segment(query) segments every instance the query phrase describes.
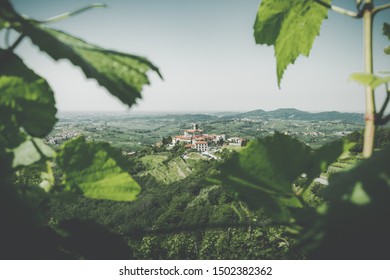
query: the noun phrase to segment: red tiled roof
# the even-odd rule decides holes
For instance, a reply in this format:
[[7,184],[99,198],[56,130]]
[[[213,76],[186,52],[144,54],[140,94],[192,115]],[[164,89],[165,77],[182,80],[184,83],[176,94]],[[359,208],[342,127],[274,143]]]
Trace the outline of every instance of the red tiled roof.
[[194,133],[195,132],[203,132],[203,130],[195,129],[197,130],[190,129],[192,130],[186,130],[186,132]]
[[194,136],[195,139],[199,139],[200,141],[203,140],[210,139],[212,140],[216,138],[217,137],[209,135],[205,134],[207,135],[198,135]]
[[187,136],[181,135],[177,135],[179,136],[175,136],[174,138],[179,139],[184,139],[189,140],[192,138]]
[[198,141],[194,144],[207,144],[207,142],[205,141]]

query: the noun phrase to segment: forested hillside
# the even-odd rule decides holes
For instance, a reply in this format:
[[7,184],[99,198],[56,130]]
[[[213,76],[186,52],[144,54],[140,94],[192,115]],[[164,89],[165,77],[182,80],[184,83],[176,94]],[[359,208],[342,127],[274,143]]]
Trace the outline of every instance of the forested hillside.
[[[260,211],[252,212],[243,204],[224,192],[221,186],[213,185],[207,182],[206,178],[218,172],[219,162],[198,157],[185,161],[179,156],[175,156],[167,162],[163,162],[167,157],[167,152],[158,152],[134,158],[129,161],[129,170],[142,187],[142,191],[137,200],[132,203],[96,200],[81,197],[65,202],[52,201],[41,208],[42,219],[53,227],[74,219],[98,223],[108,228],[114,233],[123,238],[129,246],[129,257],[139,259],[271,259],[303,258],[291,250],[291,243],[295,242],[288,237],[282,226],[272,226],[272,221]],[[135,165],[143,165],[139,170],[130,170]]]

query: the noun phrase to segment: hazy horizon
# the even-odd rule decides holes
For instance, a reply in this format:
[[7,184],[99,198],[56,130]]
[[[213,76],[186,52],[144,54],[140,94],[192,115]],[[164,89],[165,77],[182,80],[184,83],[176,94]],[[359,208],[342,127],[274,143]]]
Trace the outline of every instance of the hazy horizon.
[[270,110],[266,110],[259,108],[251,110],[237,111],[222,110],[208,111],[199,111],[195,110],[191,111],[169,110],[160,110],[162,111],[154,110],[149,111],[137,110],[130,110],[132,109],[124,110],[83,110],[62,110],[57,112],[57,114],[76,113],[87,113],[94,114],[92,113],[122,114],[126,114],[124,113],[131,114],[210,114],[233,113],[244,113],[258,110],[262,110],[266,112],[270,112],[278,110],[291,109],[295,109],[303,112],[316,113],[330,112],[349,113],[364,114],[364,112],[350,111],[339,111],[335,110],[331,111],[325,110],[327,111],[316,111],[302,110],[295,108],[289,108],[285,107],[283,108],[277,108]]

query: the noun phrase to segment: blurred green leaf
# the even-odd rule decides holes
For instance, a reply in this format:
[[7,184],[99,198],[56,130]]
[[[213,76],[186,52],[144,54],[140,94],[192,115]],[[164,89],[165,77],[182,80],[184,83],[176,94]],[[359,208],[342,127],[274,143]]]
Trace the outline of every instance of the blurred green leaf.
[[121,201],[130,201],[134,200],[140,191],[140,187],[136,181],[119,165],[118,154],[106,143],[99,143],[87,142],[82,136],[81,137],[68,141],[63,145],[58,153],[57,159],[57,163],[64,173],[63,178],[63,182],[69,190],[74,190],[79,189],[86,197],[98,199],[107,199]]
[[388,83],[390,82],[390,76],[384,76],[382,77],[374,74],[360,73],[352,73],[349,77],[349,79],[358,83],[365,86],[369,86],[373,89],[374,89],[383,84]]
[[0,146],[6,149],[10,148],[11,149],[16,147],[23,142],[26,138],[26,134],[22,132],[16,121],[12,108],[7,108],[3,106],[0,106],[1,110],[0,111]]
[[49,28],[37,21],[23,18],[12,8],[8,1],[2,1],[1,8],[0,17],[15,23],[11,27],[29,37],[31,41],[55,60],[66,59],[75,65],[80,67],[86,76],[86,77],[95,79],[100,85],[104,87],[113,95],[129,106],[133,105],[136,101],[136,99],[141,97],[141,91],[144,85],[150,84],[147,74],[149,70],[155,71],[161,78],[161,75],[157,67],[144,57],[137,56],[106,49],[90,44],[81,39],[60,31]]
[[55,152],[40,139],[34,138],[25,141],[13,150],[14,154],[13,163],[13,168],[21,166],[28,166],[32,164],[41,160],[45,160],[49,158],[53,158],[55,156]]
[[8,146],[14,147],[21,143],[22,138],[17,136],[20,132],[19,128],[23,128],[30,135],[36,137],[44,137],[50,132],[57,120],[55,116],[56,112],[54,95],[51,89],[45,80],[28,68],[18,56],[11,52],[0,49],[0,59],[1,63],[0,72],[0,117],[0,132],[1,136]]
[[[318,36],[323,20],[327,18],[328,9],[311,0],[263,0],[259,7],[254,27],[254,36],[257,44],[274,45],[275,54],[277,61],[277,74],[279,87],[285,70],[289,64],[293,64],[299,55],[303,55],[308,56],[312,47],[315,37]],[[330,3],[330,0],[323,0],[327,3]]]
[[15,17],[15,13],[16,14],[12,7],[12,6],[8,0],[1,0],[0,3],[0,26],[5,25],[8,21],[12,21],[17,19],[17,17]]
[[329,166],[349,150],[354,145],[347,142],[341,141],[332,142],[316,150],[311,150],[309,146],[295,139],[280,133],[275,133],[273,137],[268,137],[249,142],[248,146],[235,154],[221,165],[221,174],[210,180],[215,183],[220,184],[240,199],[246,202],[250,208],[255,209],[262,208],[275,219],[282,221],[286,221],[290,218],[289,207],[297,208],[302,207],[301,202],[292,189],[292,184],[301,174],[307,174],[309,184],[323,172],[325,172]]
[[309,156],[309,147],[303,143],[297,140],[280,133],[275,133],[274,137],[268,137],[251,142],[239,155],[238,164],[245,173],[247,178],[252,178],[256,181],[258,180],[262,181],[267,185],[272,185],[275,191],[282,194],[290,191],[291,184],[289,183],[303,172],[303,167],[307,161]]
[[[388,23],[384,23],[382,29],[383,34],[390,40],[390,24]],[[390,45],[386,47],[385,47],[384,51],[386,54],[390,54]]]
[[326,192],[326,198],[332,201],[349,201],[354,202],[351,198],[356,190],[356,186],[360,185],[363,190],[373,201],[378,200],[378,201],[383,200],[383,196],[390,195],[390,149],[388,148],[376,153],[370,158],[363,161],[350,171],[342,173],[336,174],[330,178],[329,182],[330,184]]
[[158,68],[145,58],[142,57],[104,49],[88,43],[81,39],[75,37],[63,32],[46,27],[33,21],[24,21],[22,24],[22,32],[31,38],[32,42],[37,45],[40,49],[48,54],[55,60],[63,59],[67,59],[75,65],[80,67],[86,76],[86,77],[95,79],[99,84],[107,89],[110,93],[118,98],[124,103],[131,107],[136,101],[136,99],[141,97],[141,91],[144,85],[150,84],[147,74],[148,70],[153,70],[161,77]]
[[109,228],[101,225],[93,221],[89,221],[73,219],[63,221],[56,227],[57,231],[62,233],[63,237],[64,237],[62,246],[74,254],[74,255],[81,256],[86,259],[96,260],[99,259],[103,260],[108,259],[131,259],[131,252],[123,238],[119,235],[115,233]]
[[41,183],[40,181],[39,187],[48,192],[51,190],[55,183],[55,180],[51,164],[53,164],[49,161],[46,161],[46,164],[45,169],[42,169],[40,179],[41,177]]
[[0,182],[1,182],[8,177],[7,176],[11,174],[12,172],[13,153],[6,151],[5,147],[0,144],[0,167],[1,165],[0,172]]
[[310,148],[301,142],[283,134],[277,133],[274,136],[249,142],[248,146],[243,149],[240,153],[235,154],[223,164],[221,174],[215,178],[215,182],[220,183],[231,192],[235,193],[238,197],[247,203],[252,209],[263,208],[273,217],[279,220],[287,220],[289,216],[286,207],[291,206],[300,207],[301,205],[292,190],[291,184],[294,179],[305,171],[305,167],[310,159]]
[[307,169],[306,173],[308,177],[310,182],[321,175],[321,173],[326,172],[329,166],[333,163],[338,159],[344,155],[347,155],[349,151],[355,144],[349,142],[345,140],[337,140],[324,145],[318,149],[314,150],[308,163]]
[[371,202],[371,200],[367,193],[365,192],[363,187],[361,183],[357,182],[359,183],[356,183],[350,197],[352,202],[357,205],[363,205],[367,204]]
[[329,202],[325,210],[321,212],[312,223],[307,225],[302,233],[299,241],[302,247],[306,250],[310,248],[309,258],[336,259],[388,259],[390,255],[389,249],[390,243],[387,237],[390,233],[390,223],[387,218],[390,214],[390,149],[388,148],[374,153],[372,157],[361,162],[354,168],[346,172],[335,174],[330,177],[328,186],[325,193],[325,197]]

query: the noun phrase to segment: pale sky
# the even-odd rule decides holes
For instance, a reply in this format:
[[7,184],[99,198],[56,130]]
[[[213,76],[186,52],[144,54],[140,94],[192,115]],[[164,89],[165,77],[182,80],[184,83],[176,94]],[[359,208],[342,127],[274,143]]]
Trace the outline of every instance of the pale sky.
[[[302,57],[287,68],[279,90],[276,79],[276,63],[272,47],[254,44],[253,25],[260,0],[110,0],[101,2],[108,4],[109,8],[93,10],[52,26],[105,48],[145,56],[158,66],[164,77],[164,82],[154,74],[150,75],[152,84],[143,89],[143,99],[129,110],[136,112],[145,111],[179,111],[188,112],[269,110],[292,107],[308,111],[331,111],[362,112],[364,108],[364,88],[346,80],[351,72],[363,72],[362,21],[329,12],[329,19],[324,22],[320,35],[315,42],[309,59]],[[25,40],[16,52],[23,58],[28,66],[47,79],[55,92],[57,107],[60,111],[126,111],[127,107],[92,80],[87,80],[81,71],[66,61],[55,62]],[[82,7],[94,1],[74,0],[61,1],[39,0],[13,0],[14,7],[21,13],[37,19],[43,19]],[[390,21],[390,9],[377,16],[374,27],[374,47],[375,71],[390,70],[390,56],[383,55],[383,48],[389,43],[381,33],[381,26],[385,20]],[[354,0],[339,0],[332,3],[353,9]],[[383,99],[384,89],[378,89],[379,100]],[[390,2],[376,0],[376,5]]]

